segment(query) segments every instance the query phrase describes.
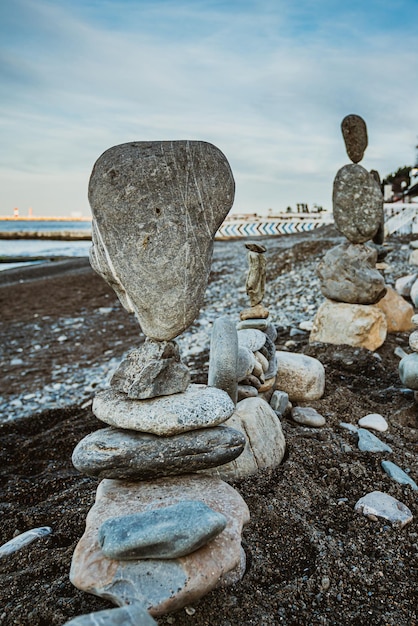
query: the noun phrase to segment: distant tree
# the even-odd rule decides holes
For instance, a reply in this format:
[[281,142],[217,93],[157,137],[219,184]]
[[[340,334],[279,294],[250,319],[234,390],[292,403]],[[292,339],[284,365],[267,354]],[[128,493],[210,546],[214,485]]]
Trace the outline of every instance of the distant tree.
[[406,183],[406,187],[409,187],[411,182],[410,173],[412,166],[405,166],[400,167],[394,172],[386,176],[383,181],[383,184],[391,184],[393,193],[398,194],[402,192],[403,188],[402,183]]
[[289,205],[286,210],[287,213],[292,213],[292,209]]

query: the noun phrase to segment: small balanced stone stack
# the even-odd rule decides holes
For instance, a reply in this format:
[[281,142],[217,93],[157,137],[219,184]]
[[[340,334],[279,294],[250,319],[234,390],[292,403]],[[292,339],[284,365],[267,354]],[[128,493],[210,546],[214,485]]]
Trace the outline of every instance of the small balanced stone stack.
[[249,268],[246,281],[246,290],[251,306],[240,313],[240,321],[237,327],[238,331],[238,364],[237,368],[238,396],[239,400],[250,397],[260,396],[267,400],[272,396],[277,368],[276,350],[274,343],[277,337],[275,326],[269,320],[269,311],[262,303],[265,293],[266,269],[265,253],[267,248],[258,242],[250,241],[245,244]]
[[[152,617],[186,606],[219,585],[237,582],[245,571],[245,555],[241,547],[241,530],[249,519],[248,508],[238,492],[209,471],[235,460],[243,451],[247,440],[241,432],[223,424],[233,413],[236,405],[225,390],[191,383],[189,371],[182,362],[175,338],[191,324],[201,307],[209,273],[214,235],[234,202],[234,180],[226,158],[215,146],[201,141],[128,143],[110,149],[96,161],[88,188],[93,215],[93,245],[91,260],[93,267],[114,288],[124,306],[136,316],[146,337],[144,343],[129,353],[112,378],[110,388],[95,395],[92,412],[108,426],[83,438],[73,452],[73,463],[81,472],[101,479],[94,504],[87,517],[86,530],[75,551],[69,578],[77,588],[107,598],[122,608],[98,613],[102,624],[154,624]],[[96,623],[93,615],[72,619],[74,625]]]
[[333,212],[335,225],[348,241],[333,248],[325,255],[318,268],[321,290],[326,299],[317,312],[309,341],[336,344],[345,344],[375,350],[385,341],[388,330],[395,332],[406,329],[395,322],[389,329],[391,313],[400,303],[392,301],[398,297],[392,288],[386,297],[388,289],[381,274],[376,267],[378,252],[376,246],[368,245],[369,240],[381,246],[384,237],[383,200],[378,172],[369,172],[359,164],[363,157],[368,141],[366,123],[357,115],[349,115],[343,119],[341,127],[348,155],[352,163],[344,166],[338,171],[334,181],[333,196]]

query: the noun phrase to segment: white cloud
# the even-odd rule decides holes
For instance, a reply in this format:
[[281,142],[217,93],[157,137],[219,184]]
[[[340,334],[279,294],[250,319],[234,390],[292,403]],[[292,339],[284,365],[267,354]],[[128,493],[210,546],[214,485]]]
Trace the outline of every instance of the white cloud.
[[[330,208],[332,181],[337,169],[347,161],[339,128],[341,119],[350,112],[362,115],[368,124],[370,140],[364,166],[379,169],[382,175],[414,159],[414,146],[418,129],[418,47],[416,38],[407,32],[395,41],[389,32],[368,31],[353,9],[352,21],[329,14],[321,19],[308,11],[309,4],[262,2],[245,4],[246,10],[237,10],[231,1],[223,9],[217,2],[186,3],[182,5],[170,2],[136,3],[134,12],[130,3],[103,3],[99,20],[92,4],[88,11],[64,1],[54,3],[45,1],[26,4],[32,26],[26,47],[19,41],[5,45],[8,73],[4,78],[0,129],[2,145],[6,147],[0,160],[3,173],[0,200],[0,213],[9,213],[17,202],[42,205],[43,210],[53,213],[59,205],[64,212],[87,207],[85,182],[97,157],[110,146],[132,140],[169,139],[202,139],[216,144],[228,157],[237,182],[236,211],[280,209],[297,202],[320,203]],[[106,21],[105,8],[122,12],[114,23]]]

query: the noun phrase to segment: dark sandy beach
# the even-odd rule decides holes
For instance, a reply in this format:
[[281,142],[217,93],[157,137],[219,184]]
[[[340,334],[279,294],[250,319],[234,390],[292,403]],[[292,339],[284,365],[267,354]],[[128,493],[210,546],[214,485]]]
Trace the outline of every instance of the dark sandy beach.
[[[305,428],[284,417],[282,423],[288,450],[281,466],[233,484],[248,504],[252,518],[244,533],[244,543],[248,569],[241,583],[211,592],[188,610],[160,618],[157,623],[181,626],[360,625],[416,626],[418,601],[418,517],[417,492],[390,479],[381,469],[382,453],[359,452],[354,435],[339,426],[340,422],[356,423],[366,413],[381,413],[389,423],[389,430],[380,437],[394,449],[390,458],[418,481],[418,411],[412,395],[403,389],[398,374],[399,359],[393,352],[398,345],[408,350],[408,332],[390,336],[376,354],[344,346],[308,345],[308,333],[291,334],[292,325],[279,327],[278,350],[291,340],[291,350],[317,357],[326,367],[326,390],[322,399],[309,403],[327,419],[322,429]],[[85,517],[94,500],[97,481],[79,474],[71,464],[71,452],[81,438],[102,425],[91,413],[89,402],[71,402],[61,396],[54,407],[0,425],[0,507],[1,513],[0,546],[18,533],[38,526],[50,526],[53,533],[0,560],[0,625],[57,626],[78,615],[110,607],[108,602],[74,589],[68,578],[72,553],[84,529]],[[37,392],[67,366],[88,368],[120,356],[143,339],[137,324],[121,307],[112,291],[90,268],[85,258],[0,273],[0,299],[2,344],[0,393],[6,400]],[[274,239],[268,242],[268,281],[281,277],[285,283],[291,269],[301,276],[308,290],[311,279],[306,263],[319,258],[335,241],[318,232],[314,236],[289,239],[285,247]],[[354,511],[356,500],[376,489],[390,494],[410,508],[415,519],[401,530],[382,519],[370,519]],[[222,309],[225,285],[231,278],[230,272],[242,273],[246,257],[228,252],[228,263],[222,263],[222,253],[239,249],[237,242],[216,247],[217,262],[210,278],[207,306]],[[391,238],[388,259],[397,269],[392,278],[411,270],[404,261],[406,240]],[[207,349],[193,355],[193,381],[207,382]],[[65,332],[66,340],[56,341],[56,337]]]

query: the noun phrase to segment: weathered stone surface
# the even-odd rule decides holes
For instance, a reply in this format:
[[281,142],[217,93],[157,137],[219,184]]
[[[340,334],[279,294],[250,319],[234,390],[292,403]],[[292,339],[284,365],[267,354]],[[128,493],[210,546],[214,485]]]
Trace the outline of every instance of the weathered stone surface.
[[237,376],[238,354],[238,340],[236,327],[233,321],[225,316],[214,321],[211,337],[208,379],[208,386],[215,387],[224,390],[230,397],[235,405],[237,401]]
[[276,351],[276,347],[275,345],[268,335],[264,335],[265,339],[265,343],[264,344],[259,350],[269,361],[269,362],[275,357]]
[[261,349],[264,345],[266,341],[266,335],[262,331],[255,329],[244,329],[238,331],[238,343],[239,347],[245,347],[249,349],[254,352]]
[[388,494],[378,491],[374,491],[359,499],[355,506],[355,510],[362,513],[366,516],[374,516],[381,517],[390,521],[393,525],[401,528],[412,521],[413,517],[409,508],[405,505]]
[[401,297],[410,297],[411,289],[413,285],[417,279],[417,274],[415,273],[398,278],[395,283],[395,289]]
[[241,381],[240,380],[240,385],[243,386],[252,386],[259,390],[261,386],[261,382],[260,379],[253,375],[250,375]]
[[418,307],[418,280],[415,280],[412,284],[410,291],[409,296],[413,303],[415,307]]
[[391,453],[392,449],[386,444],[373,434],[367,430],[363,428],[359,428],[357,432],[358,436],[358,447],[361,451],[374,452],[387,452]]
[[130,399],[145,399],[182,392],[186,390],[190,382],[190,374],[188,368],[181,361],[178,345],[172,341],[158,341],[147,339],[140,347],[131,351],[121,363],[111,379],[111,386],[127,395]]
[[[269,327],[270,323],[267,319],[257,318],[241,318],[241,321],[237,325],[237,330],[248,329],[254,328],[262,331],[266,331]],[[243,310],[240,315],[244,313]],[[246,310],[249,311],[250,309]]]
[[411,330],[413,326],[411,319],[414,313],[414,309],[410,303],[408,302],[391,287],[386,284],[386,293],[382,299],[375,304],[385,315],[387,324],[387,332],[392,333],[405,332]]
[[339,231],[355,244],[365,242],[373,238],[377,231],[382,220],[383,208],[383,197],[380,189],[373,177],[359,164],[351,164],[345,166],[338,171],[334,181],[333,194],[333,212],[335,224]]
[[387,460],[382,460],[381,465],[384,470],[392,479],[401,484],[406,484],[411,486],[414,491],[418,491],[418,486],[416,482],[405,472],[398,466],[394,463]]
[[257,351],[253,354],[261,366],[264,374],[269,368],[269,363],[265,356],[264,356],[261,352]]
[[237,370],[236,376],[238,383],[249,375],[250,375],[254,368],[256,359],[253,351],[246,347],[241,347],[241,345],[238,349]]
[[198,500],[191,500],[177,503],[169,506],[123,516],[107,519],[98,530],[98,541],[104,555],[112,559],[130,560],[137,559],[172,559],[182,557],[195,551],[210,541],[226,528],[227,520],[225,516],[213,510],[204,503]]
[[266,269],[266,261],[264,255],[255,251],[249,250],[247,256],[249,265],[249,269],[246,282],[246,292],[250,299],[251,308],[260,304],[264,296],[265,291]]
[[375,430],[380,432],[384,432],[388,430],[388,424],[384,417],[377,413],[370,413],[359,419],[358,423],[360,427]]
[[274,324],[270,323],[268,327],[264,331],[267,336],[270,340],[273,345],[277,338],[277,332],[276,328]]
[[64,626],[157,626],[157,623],[141,605],[137,604],[114,608],[79,616],[66,622]]
[[416,330],[412,332],[409,337],[409,345],[411,349],[415,352],[418,352],[418,330],[417,332]]
[[[240,318],[242,321],[249,320],[265,320],[269,317],[269,313],[268,309],[264,307],[261,303],[260,303],[250,308],[245,309],[240,312]],[[250,327],[259,328],[259,325],[255,326],[251,326],[243,326],[248,328]],[[265,322],[265,327],[269,324]],[[261,328],[262,331],[265,328]]]
[[368,144],[367,127],[365,121],[359,116],[351,113],[344,118],[341,124],[341,128],[348,156],[353,163],[357,163],[361,161]]
[[89,182],[89,199],[93,215],[93,247],[91,257],[92,266],[115,290],[124,306],[135,314],[144,333],[149,337],[161,340],[173,339],[189,326],[196,317],[202,304],[210,267],[214,235],[232,206],[234,195],[234,180],[228,163],[221,151],[211,144],[199,141],[129,142],[110,148],[96,162]]
[[[94,505],[87,516],[85,532],[74,552],[70,575],[71,581],[77,588],[106,598],[118,605],[137,602],[141,604],[154,616],[176,610],[193,602],[207,593],[222,581],[224,575],[240,567],[242,555],[241,550],[241,528],[249,519],[248,507],[238,493],[229,485],[214,477],[199,474],[182,477],[167,478],[145,482],[132,482],[105,480],[100,483]],[[199,499],[209,507],[227,517],[227,527],[215,539],[191,554],[177,559],[164,560],[152,559],[133,561],[112,560],[104,556],[99,546],[97,532],[102,523],[113,517],[132,514],[172,505],[182,501]]]
[[401,359],[399,366],[399,375],[403,385],[409,389],[418,390],[418,353],[414,352],[408,355]]
[[242,384],[238,385],[238,403],[243,400],[249,398],[257,397],[258,395],[258,389],[250,385],[240,385]]
[[339,245],[329,250],[318,265],[317,270],[322,292],[325,297],[335,301],[356,304],[373,304],[382,298],[386,294],[386,289],[383,276],[376,268],[377,251],[369,246],[362,244],[353,244],[348,242]]
[[276,352],[278,366],[275,387],[278,390],[286,392],[291,401],[307,401],[321,398],[324,392],[325,386],[325,371],[321,362],[314,358],[303,354],[280,351]]
[[270,405],[261,398],[247,398],[239,402],[234,413],[227,422],[228,426],[244,433],[248,441],[242,454],[233,461],[225,465],[209,470],[211,474],[216,475],[225,480],[235,480],[255,473],[263,468],[279,466],[283,458],[286,445],[280,421]]
[[100,429],[88,435],[77,444],[72,456],[73,465],[82,473],[102,479],[103,478],[146,480],[157,477],[185,474],[227,463],[237,457],[243,451],[246,441],[241,432],[223,426],[200,429],[166,437],[128,430],[110,428]]
[[338,303],[326,300],[318,309],[310,336],[309,342],[320,342],[337,345],[342,344],[358,347],[362,347],[373,351],[380,347],[386,339],[387,333],[387,327],[386,316],[377,306],[369,305]]
[[274,411],[281,415],[284,415],[288,408],[289,402],[289,397],[287,393],[283,391],[275,390],[270,400],[270,405]]
[[186,431],[215,426],[225,421],[232,413],[235,405],[225,391],[199,384],[191,384],[185,392],[146,400],[129,400],[122,394],[111,389],[105,390],[97,393],[93,401],[93,412],[98,419],[112,426],[160,435],[172,435]]
[[293,407],[291,413],[292,419],[296,422],[305,426],[319,428],[325,425],[326,421],[324,417],[320,414],[313,408],[309,407]]

